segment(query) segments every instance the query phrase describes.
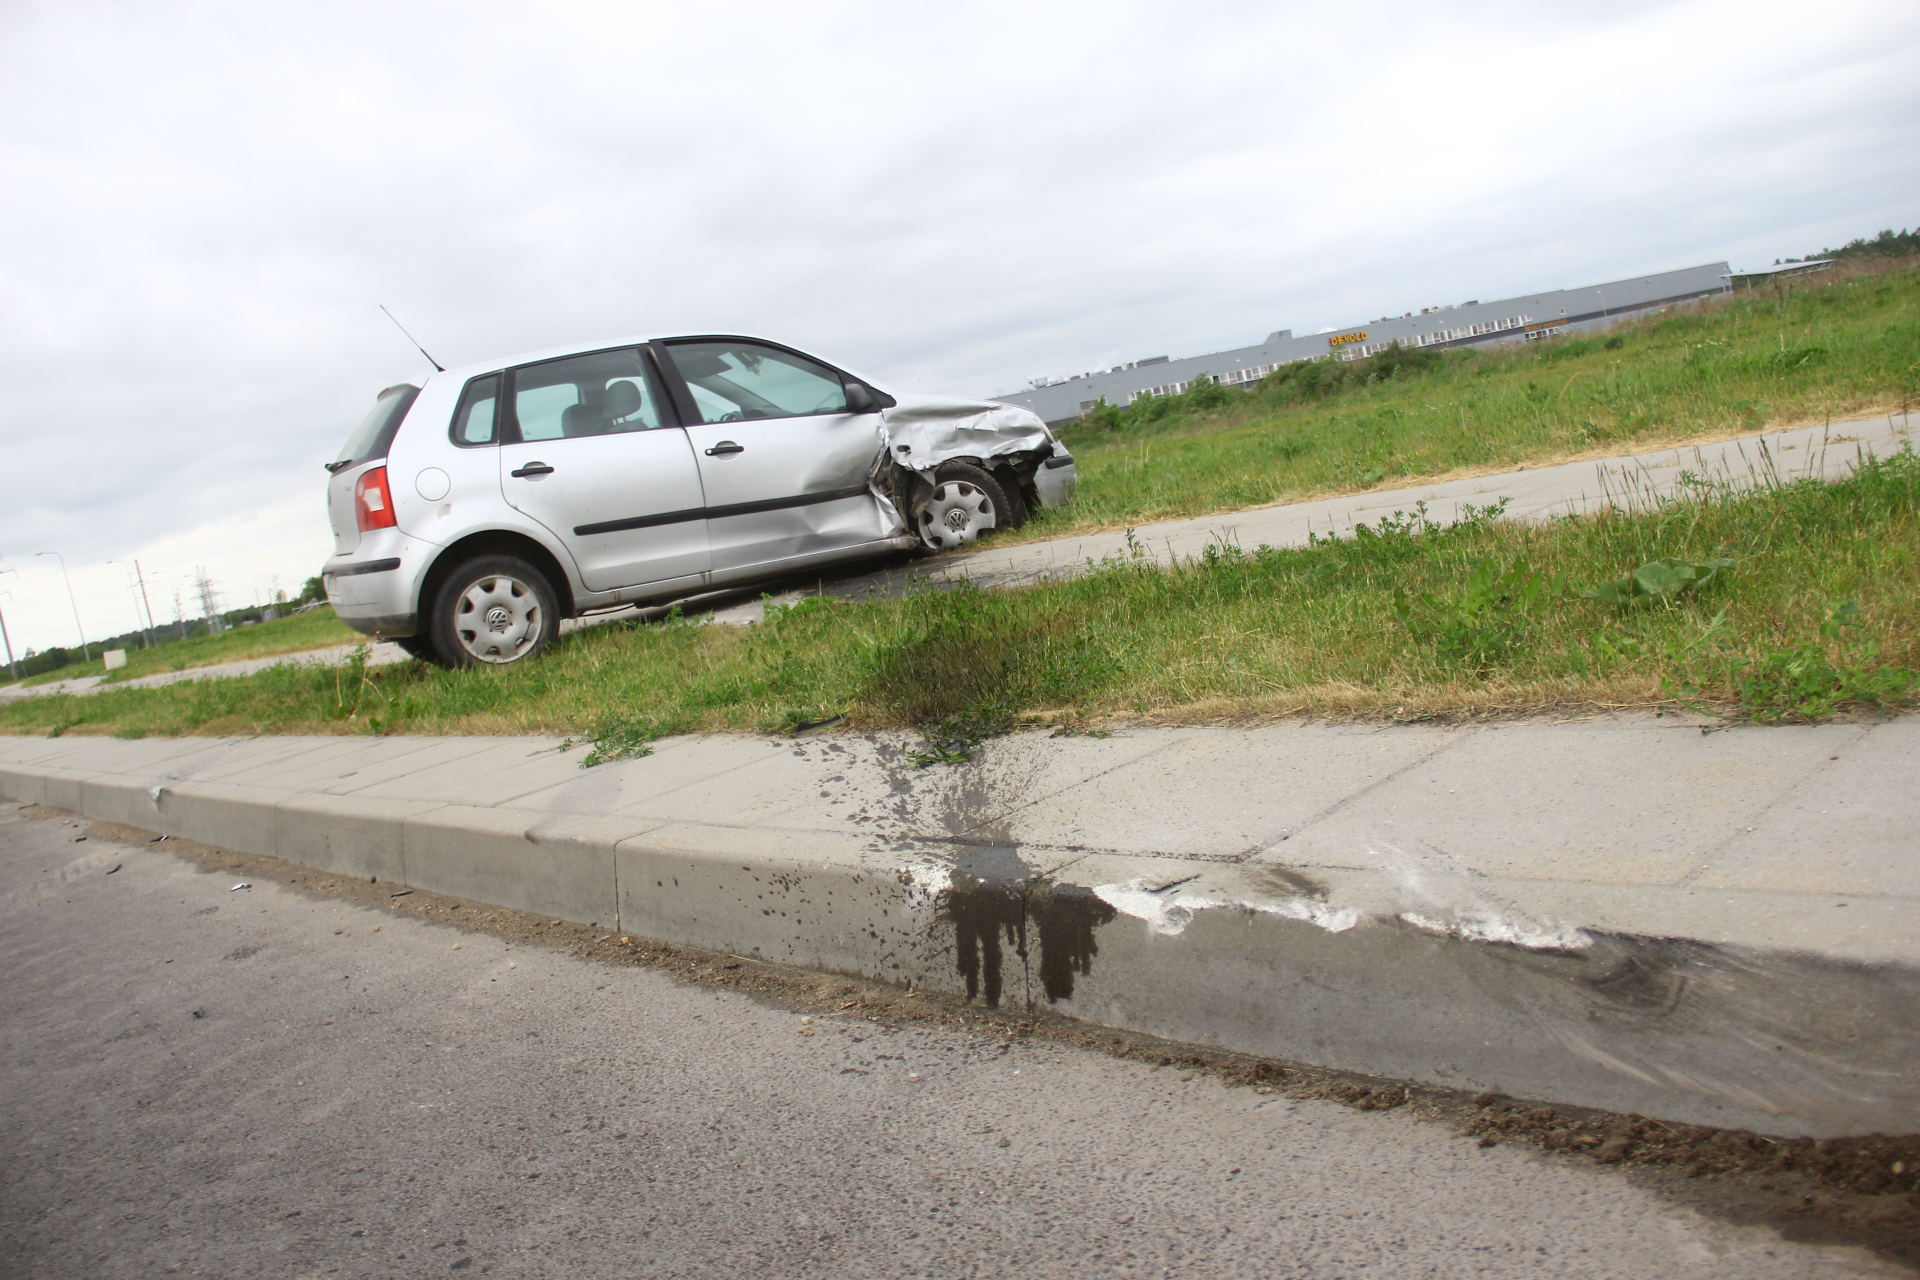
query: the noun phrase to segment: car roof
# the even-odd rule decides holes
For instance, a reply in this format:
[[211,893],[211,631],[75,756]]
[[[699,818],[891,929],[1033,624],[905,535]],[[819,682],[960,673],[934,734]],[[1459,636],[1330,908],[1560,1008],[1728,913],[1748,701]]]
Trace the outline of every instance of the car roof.
[[782,347],[789,345],[776,340],[743,333],[694,333],[678,335],[619,336],[600,341],[546,348],[450,367],[431,376],[435,378],[453,379],[463,382],[471,378],[526,364],[616,348],[640,346],[650,342],[672,341],[702,337],[742,338]]

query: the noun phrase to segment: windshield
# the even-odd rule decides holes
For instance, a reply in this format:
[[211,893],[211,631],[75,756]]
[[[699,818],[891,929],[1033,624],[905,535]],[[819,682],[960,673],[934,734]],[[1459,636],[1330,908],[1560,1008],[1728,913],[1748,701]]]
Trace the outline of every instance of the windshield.
[[327,467],[331,471],[338,471],[356,463],[375,457],[384,457],[399,423],[420,392],[420,388],[411,384],[401,384],[387,388],[380,393],[373,408],[361,421],[350,436],[338,459]]

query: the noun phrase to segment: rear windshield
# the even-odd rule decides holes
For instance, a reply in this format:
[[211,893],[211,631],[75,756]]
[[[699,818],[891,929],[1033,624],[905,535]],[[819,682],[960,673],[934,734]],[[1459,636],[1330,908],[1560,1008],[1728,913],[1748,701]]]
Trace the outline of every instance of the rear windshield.
[[372,410],[362,419],[349,438],[337,460],[328,469],[336,471],[360,462],[385,456],[400,422],[420,392],[420,388],[411,384],[400,384],[388,388],[380,393]]

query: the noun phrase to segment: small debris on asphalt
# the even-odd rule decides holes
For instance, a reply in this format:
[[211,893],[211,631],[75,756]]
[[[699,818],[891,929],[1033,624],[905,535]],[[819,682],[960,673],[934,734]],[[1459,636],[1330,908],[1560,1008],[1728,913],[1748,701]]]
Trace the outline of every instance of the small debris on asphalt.
[[196,1020],[203,1019],[205,1015],[204,1011],[200,1009],[195,1009],[191,1011],[191,1018]]
[[85,842],[88,838],[88,837],[84,836],[75,837],[72,841],[76,843]]
[[397,898],[402,896],[406,896],[414,892],[412,889],[403,889],[389,894],[389,898]]
[[105,875],[111,875],[122,869],[123,864],[117,863],[104,872]]
[[251,882],[241,881],[230,887],[229,892],[251,889]]
[[150,844],[156,844],[170,839],[170,835],[162,834],[153,837],[146,842]]

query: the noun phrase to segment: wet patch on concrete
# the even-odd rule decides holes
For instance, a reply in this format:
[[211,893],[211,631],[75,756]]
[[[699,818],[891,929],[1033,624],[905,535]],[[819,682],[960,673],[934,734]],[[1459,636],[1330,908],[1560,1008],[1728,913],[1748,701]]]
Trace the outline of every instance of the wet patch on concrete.
[[1030,1011],[1040,998],[1050,1005],[1072,998],[1076,977],[1089,975],[1098,952],[1097,929],[1116,918],[1117,911],[1089,890],[1034,877],[1013,883],[996,883],[962,871],[954,871],[951,885],[941,893],[937,906],[937,924],[953,929],[956,970],[964,983],[967,999],[998,1007],[1006,996],[1010,955],[1016,963],[1017,998]]

